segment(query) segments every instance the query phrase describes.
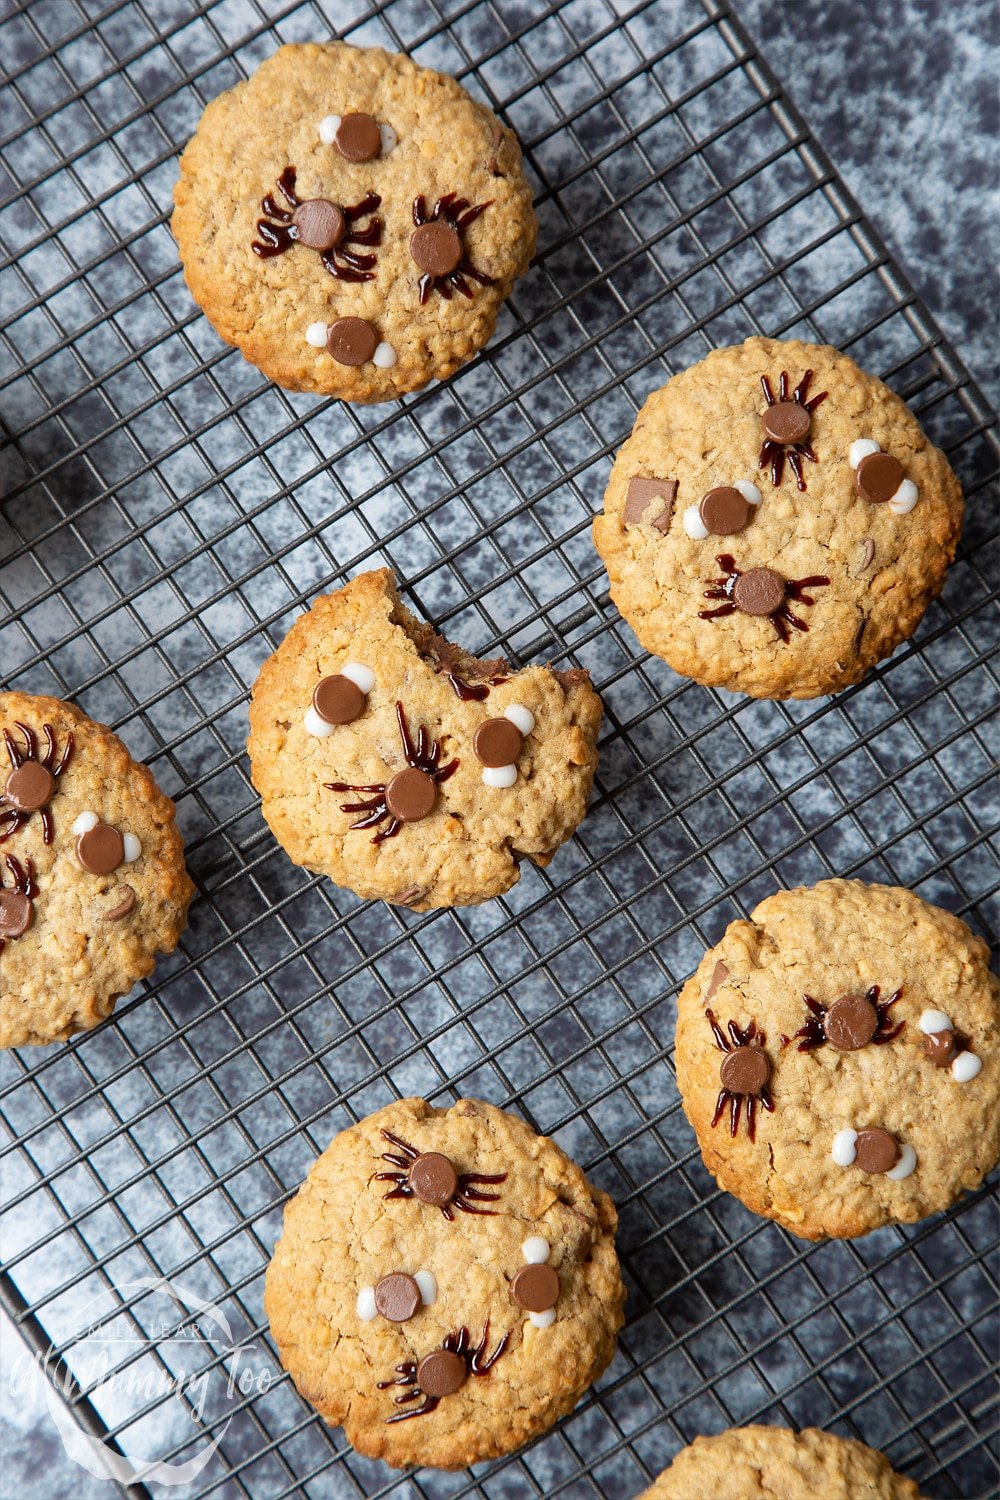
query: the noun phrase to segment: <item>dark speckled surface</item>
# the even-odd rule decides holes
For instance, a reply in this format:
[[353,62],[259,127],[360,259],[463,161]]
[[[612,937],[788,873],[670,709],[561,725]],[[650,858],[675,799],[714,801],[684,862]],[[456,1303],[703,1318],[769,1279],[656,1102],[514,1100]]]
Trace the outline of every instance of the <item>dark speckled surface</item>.
[[997,248],[999,232],[997,56],[1000,11],[992,0],[739,0],[738,13],[852,191],[994,407],[1000,394],[997,353]]

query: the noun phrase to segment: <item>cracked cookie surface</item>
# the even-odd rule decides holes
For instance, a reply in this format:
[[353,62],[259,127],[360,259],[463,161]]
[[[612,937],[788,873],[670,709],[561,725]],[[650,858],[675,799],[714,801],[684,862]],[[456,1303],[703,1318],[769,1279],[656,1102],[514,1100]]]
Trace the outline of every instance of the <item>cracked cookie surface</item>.
[[[337,592],[317,600],[263,666],[253,690],[248,749],[265,819],[292,860],[366,897],[406,905],[417,911],[482,902],[507,890],[517,881],[522,857],[545,866],[584,816],[597,762],[596,741],[602,708],[585,672],[532,666],[513,672],[503,660],[480,662],[421,623],[402,606],[389,571],[363,573]],[[354,673],[365,690],[343,681],[345,671]],[[316,703],[337,722],[317,720]]]
[[708,1500],[708,1496],[728,1500],[862,1500],[920,1500],[917,1483],[896,1473],[884,1455],[855,1440],[809,1428],[797,1433],[778,1427],[751,1425],[708,1437],[701,1436],[677,1455],[670,1466],[645,1493],[641,1500]]
[[[963,507],[961,488],[944,455],[927,440],[916,418],[890,389],[830,346],[752,338],[739,346],[717,350],[649,396],[615,462],[593,536],[608,571],[613,600],[645,648],[698,682],[766,698],[816,697],[856,682],[914,631],[931,599],[939,592],[958,543]],[[780,401],[782,371],[788,400]]]
[[386,1107],[335,1137],[289,1205],[266,1279],[265,1309],[280,1356],[302,1396],[331,1424],[342,1425],[357,1451],[397,1466],[422,1465],[453,1469],[512,1451],[568,1413],[612,1359],[625,1296],[614,1246],[614,1205],[550,1139],[536,1136],[525,1123],[481,1101],[463,1100],[446,1110],[409,1098]]
[[[780,892],[760,903],[749,920],[735,920],[705,957],[679,996],[675,1062],[684,1110],[695,1131],[706,1166],[721,1185],[752,1209],[806,1238],[853,1237],[892,1222],[910,1223],[945,1208],[964,1191],[974,1189],[997,1161],[1000,1120],[998,1033],[1000,985],[988,969],[988,946],[960,920],[902,888],[831,879],[810,887]],[[745,1035],[752,1022],[755,1033],[740,1051],[732,1027]]]
[[108,728],[91,720],[71,704],[54,698],[10,692],[0,694],[0,916],[0,1047],[50,1043],[95,1026],[111,1011],[117,998],[153,969],[156,953],[173,951],[183,929],[194,888],[186,872],[173,802],[158,789],[148,768],[132,759],[123,743]]
[[[500,307],[535,252],[536,222],[515,134],[451,78],[381,50],[334,43],[284,45],[249,78],[210,103],[181,159],[172,224],[189,289],[220,335],[280,385],[366,403],[390,399],[447,376],[474,355],[492,335]],[[354,123],[351,141],[343,141],[343,122]]]

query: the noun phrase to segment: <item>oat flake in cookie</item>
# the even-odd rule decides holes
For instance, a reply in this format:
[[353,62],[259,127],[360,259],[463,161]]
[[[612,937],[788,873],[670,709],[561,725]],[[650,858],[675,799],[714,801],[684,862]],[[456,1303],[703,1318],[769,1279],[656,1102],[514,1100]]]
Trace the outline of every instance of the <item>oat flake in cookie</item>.
[[160,792],[147,768],[133,760],[118,737],[62,700],[7,691],[0,696],[0,1047],[50,1043],[97,1025],[111,1010],[116,999],[152,970],[156,952],[172,952],[183,929],[194,888],[187,874],[172,801]]
[[554,1143],[490,1104],[465,1099],[446,1110],[410,1098],[388,1106],[335,1137],[289,1205],[266,1279],[265,1309],[282,1362],[301,1393],[329,1423],[341,1425],[357,1451],[400,1468],[418,1464],[453,1470],[515,1450],[567,1414],[613,1358],[625,1295],[613,1242],[617,1219],[613,1204]]
[[679,997],[675,1061],[683,1104],[710,1172],[750,1208],[808,1239],[852,1237],[892,1222],[910,1223],[945,1208],[992,1169],[998,1158],[1000,985],[988,969],[988,947],[957,918],[901,888],[830,879],[812,887],[780,892],[760,903],[749,920],[734,921],[705,957]]
[[728,1430],[712,1437],[701,1436],[683,1450],[640,1500],[763,1500],[764,1496],[782,1500],[892,1500],[920,1500],[917,1483],[895,1472],[885,1456],[860,1442],[810,1428],[797,1433],[780,1427],[754,1425]]
[[615,462],[593,538],[610,577],[612,598],[644,646],[687,677],[761,698],[814,697],[852,684],[909,636],[940,589],[957,545],[963,508],[960,486],[943,454],[929,443],[912,413],[889,388],[830,346],[752,338],[740,346],[718,350],[649,396]]
[[532,257],[537,232],[516,136],[449,77],[418,66],[406,56],[337,43],[284,45],[245,82],[211,102],[181,159],[172,224],[189,289],[218,332],[270,378],[287,387],[366,403],[390,399],[447,376],[475,354],[492,336],[500,306]]
[[601,705],[585,671],[529,667],[514,672],[504,660],[480,661],[448,642],[404,609],[389,571],[365,572],[341,590],[317,600],[262,668],[253,691],[248,749],[265,819],[290,858],[369,899],[382,899],[418,910],[482,902],[506,891],[517,881],[522,858],[545,866],[584,816],[596,766]]

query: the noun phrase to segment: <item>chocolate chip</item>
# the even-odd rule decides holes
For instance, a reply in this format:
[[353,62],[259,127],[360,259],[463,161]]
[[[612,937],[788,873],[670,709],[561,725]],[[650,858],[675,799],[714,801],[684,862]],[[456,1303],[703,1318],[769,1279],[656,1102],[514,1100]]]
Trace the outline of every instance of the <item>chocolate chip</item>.
[[422,1299],[418,1284],[412,1276],[399,1272],[392,1272],[381,1278],[374,1288],[374,1300],[377,1311],[389,1321],[397,1323],[405,1322],[412,1317],[421,1305]]
[[299,242],[309,248],[322,252],[335,248],[340,242],[345,232],[346,224],[344,213],[337,203],[322,198],[303,201],[294,209],[291,222]]
[[468,1373],[465,1361],[458,1355],[446,1349],[437,1349],[421,1358],[416,1367],[417,1385],[426,1396],[441,1398],[456,1392],[464,1383]]
[[895,1166],[901,1155],[898,1143],[890,1133],[879,1127],[870,1127],[859,1131],[857,1135],[855,1163],[861,1170],[871,1174],[881,1174],[889,1171]]
[[320,718],[330,724],[341,725],[353,722],[363,711],[365,704],[365,696],[354,681],[338,673],[324,678],[316,686],[313,696],[313,706]]
[[897,491],[905,476],[902,465],[893,455],[877,451],[864,457],[855,470],[855,487],[859,495],[873,503],[886,503]]
[[715,965],[704,999],[706,1005],[728,979],[730,971],[724,962],[719,959]]
[[738,609],[752,616],[770,616],[781,607],[786,595],[786,582],[777,572],[765,567],[757,567],[742,573],[737,577],[733,590],[732,598]]
[[770,1075],[770,1065],[766,1054],[758,1047],[746,1045],[737,1047],[723,1057],[720,1072],[722,1086],[737,1095],[749,1095],[758,1093],[768,1082]]
[[455,270],[463,256],[462,242],[457,231],[446,222],[438,221],[422,225],[413,231],[410,241],[411,256],[421,270],[433,276],[445,276]]
[[435,1152],[419,1154],[409,1169],[408,1182],[420,1200],[431,1205],[443,1206],[450,1202],[458,1188],[458,1174],[448,1156]]
[[417,767],[408,767],[396,774],[388,784],[386,791],[386,805],[392,817],[404,823],[419,821],[430,813],[436,800],[437,790],[435,783],[430,775]]
[[378,345],[378,335],[370,323],[360,317],[346,317],[335,320],[329,327],[327,337],[327,347],[334,360],[346,366],[357,366],[371,359]]
[[134,909],[136,902],[136,896],[132,887],[126,884],[120,887],[122,894],[118,902],[111,908],[102,913],[102,919],[106,921],[114,921],[122,919]]
[[[669,528],[672,511],[678,487],[678,480],[635,476],[630,479],[623,514],[623,521],[627,524],[636,524],[645,518],[648,523],[665,533]],[[655,513],[645,516],[646,512],[657,499],[663,502]]]
[[846,994],[834,1002],[827,1010],[824,1017],[824,1027],[829,1043],[839,1051],[853,1051],[863,1047],[874,1037],[878,1024],[876,1008],[861,994]]
[[781,445],[788,445],[800,443],[809,436],[811,425],[811,417],[805,407],[794,401],[785,401],[768,406],[762,415],[762,421],[765,434],[772,441]]
[[515,764],[523,745],[523,736],[516,724],[504,717],[487,719],[475,732],[473,746],[475,753],[482,764],[490,769]]
[[743,530],[749,520],[753,508],[740,491],[732,486],[720,486],[708,491],[700,502],[698,510],[700,518],[711,535],[731,535]]
[[354,163],[364,163],[379,155],[381,148],[381,137],[378,124],[370,114],[359,112],[343,116],[335,136],[335,145],[341,156]]
[[957,1051],[956,1037],[954,1032],[950,1030],[944,1030],[924,1035],[924,1050],[926,1058],[937,1068],[949,1067]]
[[7,803],[20,812],[33,812],[45,806],[50,799],[54,785],[54,777],[46,767],[35,761],[27,760],[10,772],[5,783],[4,796]]
[[514,1277],[510,1285],[510,1297],[520,1307],[529,1312],[544,1312],[556,1305],[560,1292],[560,1284],[557,1272],[547,1263],[523,1265]]
[[98,823],[96,826],[78,837],[76,847],[77,857],[84,870],[91,874],[98,875],[111,873],[124,862],[124,842],[119,830],[105,823]]
[[867,537],[863,545],[862,558],[854,576],[859,576],[866,571],[871,566],[875,553],[875,545],[872,537]]
[[33,905],[31,900],[20,892],[0,889],[0,939],[11,939],[19,937],[28,929],[33,919]]

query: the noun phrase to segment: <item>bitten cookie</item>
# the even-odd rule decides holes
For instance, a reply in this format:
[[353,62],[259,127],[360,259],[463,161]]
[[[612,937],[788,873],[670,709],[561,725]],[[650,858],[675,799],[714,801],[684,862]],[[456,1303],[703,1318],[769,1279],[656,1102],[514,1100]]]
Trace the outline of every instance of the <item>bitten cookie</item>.
[[117,998],[153,969],[155,953],[173,951],[183,929],[194,888],[187,874],[172,801],[159,791],[148,768],[134,761],[116,735],[61,699],[0,692],[0,724],[7,770],[1,773],[0,816],[0,1047],[50,1043],[97,1025],[112,1009]]
[[357,1451],[393,1464],[457,1468],[513,1451],[566,1414],[612,1360],[625,1296],[614,1246],[617,1217],[612,1203],[552,1141],[535,1135],[523,1122],[485,1103],[464,1099],[446,1111],[412,1098],[390,1105],[335,1137],[285,1211],[284,1228],[266,1275],[265,1309],[281,1360],[303,1397],[330,1423],[342,1425]]
[[477,352],[493,334],[500,306],[534,254],[536,224],[516,136],[452,78],[418,66],[406,56],[336,43],[284,45],[246,81],[211,102],[181,159],[172,225],[189,289],[220,335],[279,385],[364,402],[387,400],[447,376]]
[[612,598],[644,647],[696,682],[767,698],[812,698],[853,684],[914,631],[930,601],[938,594],[957,546],[963,508],[960,486],[944,455],[927,440],[913,414],[892,391],[834,348],[751,337],[743,345],[716,351],[648,397],[614,465],[593,539],[609,573]]
[[903,889],[832,879],[812,887],[780,892],[760,903],[749,920],[734,921],[685,986],[678,1001],[675,1069],[686,1115],[695,1130],[705,1163],[721,1185],[754,1210],[806,1238],[853,1237],[892,1222],[912,1222],[947,1207],[965,1190],[974,1189],[997,1161],[1000,1114],[998,1035],[1000,985],[988,969],[988,947],[959,920]]
[[782,1500],[883,1500],[920,1500],[917,1484],[894,1471],[885,1456],[860,1442],[808,1428],[798,1433],[778,1427],[756,1425],[731,1429],[713,1437],[699,1437],[676,1456],[671,1465],[645,1493],[642,1500],[760,1500],[770,1496]]
[[386,900],[422,911],[435,907],[474,904],[503,893],[517,881],[522,857],[544,866],[583,819],[596,765],[601,704],[583,670],[557,671],[535,666],[514,673],[502,659],[481,662],[446,641],[404,609],[388,570],[363,573],[340,591],[317,600],[263,666],[253,690],[248,747],[253,778],[271,831],[293,860],[366,898]]

